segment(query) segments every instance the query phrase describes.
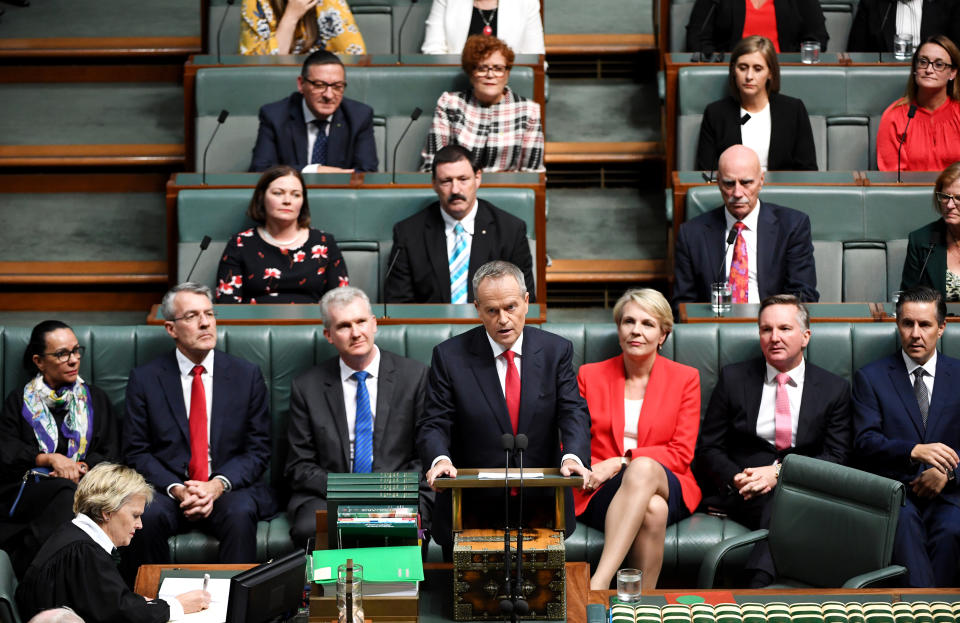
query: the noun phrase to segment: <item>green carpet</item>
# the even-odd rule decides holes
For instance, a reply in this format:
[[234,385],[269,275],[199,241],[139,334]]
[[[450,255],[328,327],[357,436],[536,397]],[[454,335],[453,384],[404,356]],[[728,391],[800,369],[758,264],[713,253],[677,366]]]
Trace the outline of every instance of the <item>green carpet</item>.
[[546,105],[546,141],[577,142],[594,141],[607,142],[660,141],[660,127],[659,99],[655,81],[640,83],[627,79],[586,79],[550,78],[551,95]]
[[9,38],[102,37],[200,37],[200,0],[170,0],[135,2],[128,0],[34,0],[30,6],[24,8],[5,5],[6,13],[0,19],[0,37]]
[[183,90],[181,86],[161,83],[93,83],[29,84],[0,84],[0,93],[4,114],[0,116],[0,145],[116,144],[182,144],[184,140],[183,121]]
[[3,216],[3,243],[0,247],[0,261],[163,261],[166,257],[165,221],[165,199],[162,193],[42,193],[32,194],[0,193],[0,212]]
[[581,0],[544,0],[545,34],[650,34],[654,32],[652,0],[603,0],[588,2]]
[[550,211],[547,227],[547,251],[552,258],[573,259],[628,259],[633,260],[665,258],[667,234],[662,191],[645,191],[629,188],[601,189],[596,188],[576,189],[559,188],[547,190]]

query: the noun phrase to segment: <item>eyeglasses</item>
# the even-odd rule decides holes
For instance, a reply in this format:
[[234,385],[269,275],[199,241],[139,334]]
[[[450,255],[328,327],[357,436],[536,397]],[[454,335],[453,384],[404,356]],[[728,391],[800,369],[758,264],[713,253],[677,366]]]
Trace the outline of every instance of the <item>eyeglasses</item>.
[[920,69],[926,69],[930,66],[932,66],[935,72],[942,72],[946,69],[954,66],[939,59],[932,61],[924,56],[917,59],[917,67]]
[[328,88],[332,90],[336,93],[343,93],[347,85],[347,82],[339,82],[329,83],[322,81],[315,81],[305,77],[301,78],[308,83],[314,88],[322,92],[328,89]]
[[77,345],[71,350],[63,349],[50,353],[43,353],[43,355],[54,357],[59,363],[67,363],[72,356],[76,356],[78,359],[83,357],[85,350],[85,346]]
[[935,195],[939,203],[944,206],[948,205],[952,200],[956,206],[960,207],[960,195],[953,195],[941,192],[936,192]]
[[481,77],[489,74],[495,77],[502,77],[506,72],[510,70],[510,66],[498,65],[479,65],[474,68],[473,73],[476,76]]
[[188,323],[197,323],[201,317],[210,320],[214,319],[216,315],[215,311],[211,309],[200,312],[192,311],[187,313],[182,316],[173,318],[172,321],[179,321],[181,320]]

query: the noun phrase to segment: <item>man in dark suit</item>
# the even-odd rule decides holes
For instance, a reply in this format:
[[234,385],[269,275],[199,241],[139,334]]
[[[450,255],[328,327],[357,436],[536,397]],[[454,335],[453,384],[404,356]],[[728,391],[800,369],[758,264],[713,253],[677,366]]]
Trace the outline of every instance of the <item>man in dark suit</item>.
[[260,480],[270,459],[270,418],[266,386],[258,366],[216,349],[216,324],[209,287],[185,282],[168,291],[161,305],[165,329],[175,342],[176,349],[130,371],[126,394],[126,416],[123,429],[123,448],[127,463],[143,475],[158,492],[142,517],[144,527],[131,542],[129,555],[124,555],[127,577],[140,564],[169,562],[168,536],[198,528],[219,538],[219,563],[255,563],[257,521],[276,512],[276,502],[270,488]]
[[[711,283],[730,280],[732,290],[739,274],[743,281],[745,300],[739,301],[734,291],[734,302],[758,303],[764,298],[781,293],[796,294],[803,302],[815,302],[819,300],[809,217],[801,212],[758,200],[765,176],[755,152],[742,145],[733,145],[721,154],[718,167],[718,184],[725,204],[684,224],[679,228],[675,248],[674,306],[681,302],[706,302],[710,300]],[[728,245],[724,242],[736,231],[736,238]]]
[[[697,475],[705,494],[703,506],[720,510],[751,529],[767,528],[773,491],[777,484],[781,460],[788,454],[795,453],[841,464],[846,460],[851,442],[850,388],[848,381],[803,360],[803,351],[810,339],[809,316],[806,307],[793,295],[775,295],[762,301],[758,322],[762,357],[726,366],[722,369],[702,423],[696,456]],[[757,586],[769,584],[775,573],[767,547],[754,548],[747,568],[755,572],[751,583]]]
[[[385,287],[385,301],[397,303],[466,303],[474,301],[472,279],[478,267],[491,260],[505,260],[517,265],[523,272],[527,284],[534,284],[533,265],[524,221],[477,197],[477,189],[481,186],[482,171],[472,163],[471,153],[460,145],[448,145],[438,151],[432,164],[433,186],[439,200],[416,214],[396,224],[393,233],[394,257]],[[459,239],[464,242],[458,249]]]
[[902,292],[897,303],[897,325],[902,349],[895,354],[871,363],[857,371],[854,378],[854,452],[861,468],[904,483],[908,492],[900,514],[894,545],[894,561],[907,567],[907,585],[913,587],[954,587],[960,579],[960,488],[957,481],[958,455],[960,448],[960,397],[956,389],[960,379],[960,361],[937,352],[936,345],[945,328],[946,307],[941,293],[924,285]]
[[[435,347],[429,376],[425,412],[417,427],[417,443],[431,487],[439,476],[456,477],[456,465],[475,467],[494,467],[504,465],[503,434],[525,433],[529,440],[524,459],[525,467],[560,467],[561,474],[589,477],[590,421],[585,402],[579,393],[571,364],[573,351],[570,341],[536,328],[523,328],[529,304],[523,274],[516,265],[496,260],[479,267],[473,278],[478,313],[483,325],[449,339]],[[491,493],[469,492],[464,501],[464,516],[472,515],[481,527],[503,526],[503,492]],[[437,496],[431,532],[449,559],[452,552],[450,491]],[[572,494],[567,490],[566,525],[569,533],[575,527]],[[525,509],[553,509],[553,501],[539,504],[533,501],[524,505]],[[519,466],[514,456],[512,466]]]
[[898,13],[905,12],[909,24],[919,17],[919,40],[914,40],[914,47],[920,47],[922,41],[931,36],[941,34],[948,36],[954,42],[960,41],[960,0],[924,0],[919,4],[920,16],[913,14],[913,3],[894,0],[860,0],[850,31],[846,49],[849,52],[893,52],[894,37],[897,33]]
[[[415,423],[423,408],[427,374],[427,366],[379,348],[374,343],[377,326],[368,298],[362,290],[348,286],[328,291],[320,301],[325,336],[340,354],[300,374],[292,383],[288,432],[289,448],[285,474],[293,492],[288,508],[292,520],[291,536],[299,547],[316,532],[316,510],[326,509],[327,473],[422,471],[415,443]],[[421,507],[424,523],[428,519],[432,495],[424,483]],[[363,376],[362,389],[358,374]]]
[[306,172],[329,172],[378,171],[378,160],[373,130],[373,110],[365,104],[342,96],[346,87],[345,69],[340,59],[334,54],[321,49],[308,56],[297,79],[298,91],[285,99],[262,106],[259,113],[260,124],[250,167],[250,171],[262,171],[280,163],[302,169]]

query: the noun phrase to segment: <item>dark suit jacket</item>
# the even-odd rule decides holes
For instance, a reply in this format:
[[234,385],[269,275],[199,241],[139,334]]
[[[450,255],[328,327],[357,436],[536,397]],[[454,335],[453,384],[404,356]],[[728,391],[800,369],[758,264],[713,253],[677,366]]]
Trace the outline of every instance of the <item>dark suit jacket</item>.
[[[289,452],[284,475],[293,490],[288,510],[292,513],[309,498],[326,498],[328,473],[347,473],[351,471],[349,438],[338,356],[300,374],[291,384],[290,415],[288,426]],[[373,451],[373,472],[422,471],[415,443],[415,426],[417,417],[422,413],[426,387],[427,367],[419,362],[380,349],[380,365],[374,426]]]
[[[385,298],[387,303],[451,303],[449,265],[443,219],[439,202],[435,202],[423,210],[396,224],[393,231],[394,263],[385,286]],[[526,234],[526,222],[479,198],[467,278],[467,302],[473,302],[472,278],[478,268],[489,261],[504,260],[512,262],[522,270],[530,296],[530,302],[535,302],[533,263]]]
[[[449,339],[434,348],[427,391],[425,410],[417,430],[417,443],[424,467],[428,468],[436,457],[446,454],[457,467],[503,467],[505,458],[500,435],[513,432],[485,327],[480,326]],[[518,432],[528,435],[529,443],[524,459],[525,467],[559,467],[562,454],[574,454],[588,467],[590,460],[590,421],[585,402],[580,395],[572,367],[573,348],[569,340],[529,326],[524,329],[523,354],[521,358],[521,390]],[[433,524],[433,533],[440,544],[450,543],[450,495],[447,491],[437,496]],[[565,510],[568,531],[575,527],[572,495],[568,489]],[[502,526],[502,515],[490,517],[489,527]],[[496,500],[502,501],[502,490],[498,490]]]
[[[945,296],[946,292],[947,251],[945,244],[946,236],[945,221],[941,218],[909,234],[907,252],[904,263],[900,287],[901,291],[920,285],[925,285],[935,289]],[[938,240],[931,252],[929,248],[932,237]]]
[[[265,105],[260,109],[259,116],[260,124],[250,167],[250,171],[262,171],[275,165],[284,164],[300,169],[309,164],[306,127],[302,107],[303,97],[298,91],[285,99]],[[378,171],[378,160],[373,130],[373,109],[365,104],[344,97],[332,118],[329,131],[327,165],[364,171]]]
[[[729,52],[742,37],[746,11],[745,0],[696,0],[687,27],[687,51],[710,52]],[[829,37],[826,29],[824,16],[818,0],[775,0],[774,6],[780,52],[799,52],[801,41],[814,40],[820,41],[822,51],[826,51]]]
[[[757,247],[757,277],[760,299],[776,294],[797,294],[804,302],[816,302],[820,299],[816,287],[816,276],[809,217],[804,213],[760,200],[757,209],[761,210],[758,218]],[[675,249],[674,305],[680,302],[708,302],[710,298],[710,285],[717,280],[724,257],[725,237],[725,207],[719,207],[684,224],[679,228]]]
[[[808,115],[802,100],[775,93],[770,96],[771,132],[768,159],[768,170],[817,170],[816,153],[812,129]],[[707,105],[701,122],[697,153],[696,168],[700,170],[716,170],[720,154],[730,146],[742,143],[739,102],[729,96]]]
[[[274,512],[275,502],[271,490],[260,480],[270,460],[270,418],[266,388],[261,372],[256,365],[218,350],[214,358],[212,407],[209,444],[212,461],[212,477],[218,474],[228,478],[234,491],[247,488],[263,516]],[[174,350],[130,371],[126,393],[126,414],[123,426],[123,450],[127,464],[137,470],[163,495],[171,484],[181,483],[188,479],[188,465],[190,458],[189,420]]]
[[[930,398],[927,425],[924,430],[918,404],[900,350],[895,354],[869,364],[856,372],[853,387],[854,421],[854,453],[859,467],[886,477],[904,482],[910,492],[909,482],[929,466],[914,463],[910,458],[911,449],[917,444],[940,442],[960,452],[960,395],[956,390],[960,377],[960,361],[938,353],[933,394]],[[960,507],[960,489],[956,480],[948,483],[941,493],[942,498]]]
[[793,453],[841,464],[846,461],[851,444],[850,384],[845,380],[807,361],[795,445],[779,452],[773,444],[757,436],[756,427],[762,395],[765,360],[761,357],[723,367],[714,389],[701,427],[696,457],[698,481],[703,486],[710,484],[722,495],[731,494],[733,477],[747,467],[768,465]]
[[[896,26],[897,0],[861,0],[857,6],[857,11],[852,24],[847,45],[847,52],[892,52]],[[923,0],[920,30],[921,41],[934,34],[945,34],[954,42],[960,40],[960,0]]]

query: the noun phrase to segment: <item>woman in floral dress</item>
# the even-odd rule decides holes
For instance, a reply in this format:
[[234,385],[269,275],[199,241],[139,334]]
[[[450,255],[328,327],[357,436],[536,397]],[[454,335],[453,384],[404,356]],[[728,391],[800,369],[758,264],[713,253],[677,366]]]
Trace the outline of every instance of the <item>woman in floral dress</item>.
[[243,0],[240,43],[240,53],[246,55],[306,54],[321,49],[344,54],[366,54],[365,43],[346,0]]

